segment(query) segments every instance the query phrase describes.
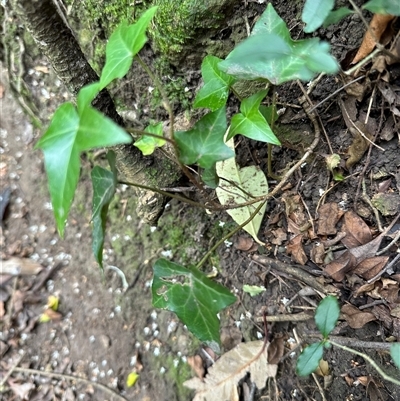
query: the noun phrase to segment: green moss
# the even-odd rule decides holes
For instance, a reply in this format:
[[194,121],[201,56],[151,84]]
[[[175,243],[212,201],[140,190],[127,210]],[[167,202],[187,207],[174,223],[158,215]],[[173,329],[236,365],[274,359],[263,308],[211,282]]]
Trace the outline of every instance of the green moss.
[[160,6],[154,20],[154,24],[150,29],[150,34],[155,43],[158,50],[169,59],[173,60],[180,57],[184,50],[185,46],[199,35],[201,31],[206,31],[211,29],[217,27],[224,17],[220,11],[220,7],[223,1],[219,0],[179,0],[175,1],[165,0],[154,0],[153,4]]

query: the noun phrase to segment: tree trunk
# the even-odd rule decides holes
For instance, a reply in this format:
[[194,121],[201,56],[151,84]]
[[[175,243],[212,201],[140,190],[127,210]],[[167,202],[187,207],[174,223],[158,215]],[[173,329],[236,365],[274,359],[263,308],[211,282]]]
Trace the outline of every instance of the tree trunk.
[[[55,72],[71,93],[76,95],[83,86],[99,80],[98,76],[88,63],[73,33],[57,10],[52,0],[14,0],[16,10],[41,51],[49,60]],[[128,181],[157,188],[173,186],[179,178],[179,173],[175,164],[163,156],[160,152],[153,157],[144,157],[138,149],[131,145],[124,145],[113,148],[117,155],[118,168],[124,175]],[[138,215],[148,222],[154,224],[162,212],[165,201],[164,197],[157,193],[138,191],[139,196],[138,209]],[[103,90],[93,102],[93,106],[120,125],[124,126],[123,120],[116,110],[114,103],[107,90]]]

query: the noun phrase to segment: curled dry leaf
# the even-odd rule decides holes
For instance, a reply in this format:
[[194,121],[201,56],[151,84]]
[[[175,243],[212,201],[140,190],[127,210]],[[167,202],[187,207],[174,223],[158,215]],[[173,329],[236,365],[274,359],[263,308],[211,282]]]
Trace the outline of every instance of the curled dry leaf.
[[205,371],[204,367],[203,366],[203,362],[202,358],[198,355],[194,355],[196,356],[189,356],[187,359],[187,361],[189,365],[200,379],[203,379]]
[[325,249],[323,244],[313,244],[310,255],[312,261],[317,264],[322,264],[324,263],[325,253]]
[[268,364],[268,347],[263,348],[263,341],[252,341],[254,342],[242,343],[223,355],[210,369],[204,380],[197,378],[193,378],[185,382],[184,385],[197,391],[193,401],[220,401],[224,400],[239,401],[239,395],[237,387],[239,381],[249,373],[251,379],[256,385],[258,389],[264,388],[267,377],[275,377],[277,372],[277,364]]
[[343,211],[339,209],[338,203],[327,203],[320,207],[319,212],[318,226],[317,235],[335,235],[337,231],[336,226],[337,223],[343,214]]
[[356,265],[356,258],[348,251],[346,251],[337,259],[329,263],[325,268],[325,272],[336,281],[342,281],[347,273]]
[[361,311],[355,306],[349,304],[345,304],[341,309],[341,313],[342,313],[346,321],[350,327],[355,329],[362,328],[366,324],[371,321],[377,320],[374,314],[370,312],[365,311]]
[[290,240],[287,246],[287,253],[288,255],[292,255],[292,258],[298,263],[302,265],[304,265],[307,261],[307,257],[302,246],[302,240],[303,236],[301,234],[294,236],[294,238]]
[[234,247],[239,250],[244,251],[248,251],[252,248],[254,244],[254,240],[252,238],[248,237],[240,236],[234,244]]
[[383,256],[370,258],[364,260],[356,266],[352,272],[362,277],[367,280],[368,280],[376,276],[385,266],[389,260],[389,256]]
[[344,215],[344,224],[342,227],[342,231],[346,233],[346,236],[340,241],[349,249],[362,245],[363,245],[371,241],[372,237],[371,232],[369,228],[362,218],[352,211],[347,211]]
[[[355,64],[360,61],[366,57],[372,52],[376,45],[376,39],[379,43],[383,38],[384,34],[389,24],[395,17],[391,15],[375,14],[374,15],[370,23],[369,28],[365,34],[361,45],[351,64]],[[371,30],[373,33],[372,35]]]

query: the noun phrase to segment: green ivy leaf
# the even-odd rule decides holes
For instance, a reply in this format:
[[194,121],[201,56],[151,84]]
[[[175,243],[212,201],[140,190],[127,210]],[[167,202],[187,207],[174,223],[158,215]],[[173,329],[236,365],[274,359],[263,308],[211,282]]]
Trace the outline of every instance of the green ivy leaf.
[[102,266],[104,238],[106,225],[107,216],[109,205],[115,193],[117,181],[116,176],[113,171],[107,170],[99,166],[95,166],[92,170],[91,174],[93,190],[93,195],[92,218],[93,223],[92,238],[92,249],[96,260],[102,269]]
[[236,301],[236,297],[231,294],[228,289],[211,280],[205,275],[195,268],[186,268],[182,266],[164,259],[158,259],[153,268],[154,274],[152,287],[153,305],[156,307],[169,310],[175,312],[178,317],[196,337],[210,345],[213,349],[218,351],[220,341],[218,312]]
[[398,369],[400,369],[400,343],[394,343],[391,345],[390,352],[391,356],[394,362]]
[[302,21],[307,24],[303,32],[309,33],[313,32],[321,26],[330,13],[334,6],[335,0],[306,0],[302,13]]
[[218,67],[223,71],[239,79],[266,79],[276,85],[296,79],[307,81],[312,79],[317,72],[336,73],[339,69],[338,63],[329,53],[329,43],[321,42],[316,38],[294,41],[287,34],[287,29],[283,29],[283,21],[274,10],[270,3],[265,11],[266,17],[261,19],[265,22],[261,26],[257,23],[252,35],[239,44],[228,56],[225,60],[219,63]]
[[323,25],[325,28],[333,24],[337,23],[347,16],[354,13],[355,12],[346,7],[342,7],[338,9],[330,12],[328,16],[325,20]]
[[106,62],[101,74],[100,81],[100,88],[103,89],[116,78],[121,78],[126,75],[131,66],[134,57],[143,47],[147,40],[145,32],[149,24],[157,10],[157,5],[145,11],[138,21],[134,24],[128,26],[127,22],[123,22],[112,34],[107,44],[106,51]]
[[366,9],[374,13],[381,14],[389,14],[397,16],[400,16],[400,9],[399,2],[395,0],[371,0],[364,4],[362,8]]
[[211,188],[214,189],[218,186],[219,182],[219,178],[216,172],[216,166],[215,163],[212,167],[205,169],[204,170],[201,176],[203,182]]
[[[256,166],[251,166],[240,168],[236,163],[235,156],[224,161],[218,162],[216,166],[217,173],[220,178],[219,182],[220,184],[216,189],[217,196],[222,205],[230,205],[243,203],[247,201],[251,201],[254,197],[262,196],[268,193],[268,183],[264,173]],[[233,219],[239,226],[249,219],[261,202],[257,202],[240,208],[228,209],[227,212]],[[249,223],[242,228],[251,235],[257,243],[264,245],[258,238],[258,234],[266,207],[265,202],[260,210]],[[234,147],[233,138],[226,143],[233,151]]]
[[315,317],[315,321],[317,326],[319,330],[322,334],[325,339],[327,338],[329,334],[334,328],[339,318],[340,313],[340,309],[338,301],[335,296],[330,295],[324,298],[319,304],[316,310]]
[[80,152],[96,148],[131,142],[131,137],[119,126],[99,112],[88,106],[80,110],[79,114],[71,103],[65,103],[57,109],[47,130],[34,147],[42,149],[44,155],[46,171],[48,176],[49,189],[58,231],[61,237],[63,237],[66,220],[70,209],[79,178],[80,164]]
[[259,110],[261,101],[263,100],[267,92],[266,90],[263,90],[242,101],[240,108],[241,113],[234,115],[231,121],[231,125],[228,136],[228,140],[237,134],[241,134],[249,138],[259,141],[280,145],[280,142],[274,134],[262,113]]
[[194,103],[194,107],[200,107],[209,108],[212,112],[224,106],[228,98],[229,90],[230,86],[236,81],[233,77],[219,70],[218,65],[222,60],[214,56],[208,55],[203,60],[201,68],[204,85],[197,94]]
[[231,149],[224,144],[224,136],[227,129],[226,114],[225,106],[221,108],[211,113],[207,114],[197,122],[191,130],[187,131],[179,131],[175,133],[175,139],[180,153],[179,158],[182,163],[188,165],[196,163],[201,167],[206,168],[210,168],[218,161],[227,159],[235,155]]
[[297,362],[296,367],[296,371],[299,376],[306,376],[314,372],[318,367],[319,363],[323,356],[324,342],[320,342],[318,343],[314,343],[306,347],[299,356]]
[[138,147],[144,155],[151,155],[157,147],[162,147],[166,142],[163,138],[163,131],[162,122],[157,124],[152,124],[145,128],[145,132],[153,133],[161,138],[156,138],[152,136],[143,135],[141,138],[134,143],[134,146]]
[[81,88],[78,94],[77,101],[77,105],[78,113],[82,113],[85,108],[90,105],[93,100],[99,92],[100,90],[100,82],[96,82],[85,86]]

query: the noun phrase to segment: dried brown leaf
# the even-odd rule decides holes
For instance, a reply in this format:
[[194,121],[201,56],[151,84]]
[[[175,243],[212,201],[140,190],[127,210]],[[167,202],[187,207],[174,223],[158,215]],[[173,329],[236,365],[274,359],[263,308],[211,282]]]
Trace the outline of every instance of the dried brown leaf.
[[193,378],[183,383],[186,387],[197,390],[193,401],[219,401],[224,400],[239,401],[239,396],[237,386],[240,380],[248,373],[250,373],[250,378],[256,385],[258,389],[264,388],[267,377],[275,377],[277,372],[277,364],[268,364],[268,354],[267,347],[263,350],[263,341],[252,341],[254,342],[242,343],[230,351],[224,354],[209,370],[204,380],[197,378]]
[[[352,64],[355,64],[363,59],[367,56],[372,52],[376,45],[375,39],[379,41],[383,35],[389,24],[395,17],[391,15],[375,14],[374,15],[370,23],[369,28],[365,34],[361,45],[356,55],[352,61]],[[374,35],[372,35],[370,31],[372,31]]]
[[313,244],[313,246],[310,253],[310,257],[313,262],[317,264],[322,264],[324,263],[325,253],[325,249],[323,245],[321,244]]
[[187,361],[189,365],[200,379],[203,379],[205,371],[204,367],[203,366],[203,362],[202,358],[198,355],[194,355],[196,356],[189,356],[187,359]]
[[357,274],[367,280],[368,280],[374,277],[384,268],[390,258],[386,256],[382,256],[380,257],[375,257],[366,259],[357,265],[353,271],[353,273]]
[[369,322],[377,319],[374,314],[370,312],[365,311],[361,311],[354,306],[349,304],[342,305],[341,312],[345,319],[351,328],[357,329],[362,327]]
[[307,261],[307,257],[302,246],[302,235],[296,235],[296,236],[290,240],[287,246],[287,253],[288,255],[292,255],[292,259],[298,263],[302,265],[304,265]]
[[35,275],[39,273],[44,268],[40,264],[30,259],[26,258],[21,258],[13,257],[5,261],[2,261],[2,273],[6,274],[17,275]]
[[276,237],[275,238],[271,240],[271,243],[275,245],[282,245],[283,242],[286,241],[287,237],[287,233],[281,228],[279,228],[275,230],[272,230],[272,234]]
[[239,250],[244,251],[249,251],[252,247],[254,243],[254,240],[250,237],[248,237],[240,236],[234,244],[234,247]]
[[268,363],[273,365],[279,363],[284,353],[284,344],[283,337],[279,336],[281,337],[275,337],[269,345],[268,350]]
[[349,252],[351,251],[346,251],[337,259],[329,263],[325,268],[325,272],[336,281],[342,281],[347,273],[356,265],[356,258]]
[[347,248],[353,248],[358,246],[363,245],[371,241],[372,237],[371,232],[369,228],[362,218],[352,211],[347,211],[344,215],[344,223],[341,230],[347,234],[341,241]]
[[383,324],[387,329],[391,329],[393,324],[393,320],[394,320],[390,315],[390,313],[387,307],[382,305],[378,305],[373,307],[372,312],[376,318],[378,320],[383,323]]
[[317,375],[322,376],[328,376],[330,373],[329,365],[327,361],[323,359],[321,359],[319,363],[319,365],[315,372]]
[[339,209],[338,203],[327,203],[320,207],[319,212],[318,226],[317,235],[335,235],[337,232],[336,225],[339,220],[343,214],[343,211]]

